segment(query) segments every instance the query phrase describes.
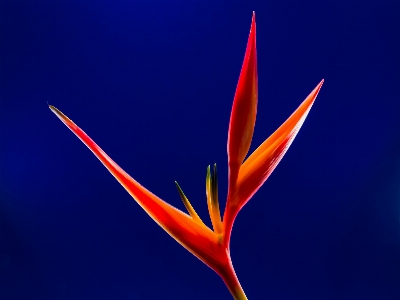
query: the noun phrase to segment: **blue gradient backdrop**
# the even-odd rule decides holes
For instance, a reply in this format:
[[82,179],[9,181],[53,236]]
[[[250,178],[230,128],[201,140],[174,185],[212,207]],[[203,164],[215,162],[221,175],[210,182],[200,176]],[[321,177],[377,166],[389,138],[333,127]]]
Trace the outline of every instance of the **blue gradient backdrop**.
[[207,165],[217,162],[220,172],[220,198],[224,204],[227,182],[226,139],[231,106],[244,54],[253,10],[257,13],[257,41],[259,64],[259,107],[252,151],[285,120],[323,77],[325,83],[304,125],[288,153],[269,179],[239,215],[232,232],[232,260],[248,299],[364,299],[400,299],[400,46],[399,1],[122,1],[1,1],[0,8],[0,198],[0,299],[230,299],[230,295],[219,277],[173,240],[150,219],[90,152],[47,108],[47,102],[59,108],[87,132],[114,160],[143,185],[173,205],[184,209],[173,183],[177,180],[200,214],[209,224],[205,198],[205,173]]

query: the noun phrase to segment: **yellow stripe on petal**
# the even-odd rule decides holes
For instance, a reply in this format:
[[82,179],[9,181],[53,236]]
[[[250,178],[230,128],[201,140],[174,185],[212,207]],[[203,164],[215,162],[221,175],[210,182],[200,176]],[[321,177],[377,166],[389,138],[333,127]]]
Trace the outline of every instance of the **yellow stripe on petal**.
[[211,180],[211,195],[212,213],[212,217],[214,220],[215,225],[214,228],[215,233],[220,234],[222,233],[222,225],[218,196],[218,183],[217,170],[217,166],[218,165],[214,164],[213,175],[212,173]]
[[206,184],[206,189],[207,203],[210,217],[214,230],[216,234],[222,234],[222,224],[220,214],[218,199],[218,191],[216,185],[217,185],[216,174],[216,164],[214,167],[214,173],[212,176],[210,173],[210,166],[207,167]]

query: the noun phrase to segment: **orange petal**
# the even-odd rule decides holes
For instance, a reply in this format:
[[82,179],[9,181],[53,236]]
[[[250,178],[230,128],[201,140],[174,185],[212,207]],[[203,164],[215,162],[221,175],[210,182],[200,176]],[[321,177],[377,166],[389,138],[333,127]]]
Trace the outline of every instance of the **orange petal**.
[[153,194],[142,186],[131,177],[110,158],[91,138],[72,121],[56,108],[50,105],[50,108],[57,116],[95,155],[136,201],[147,213],[150,217],[177,241],[189,251],[213,269],[217,269],[222,262],[226,265],[226,254],[221,251],[219,246],[217,237],[207,226],[165,202]]
[[213,227],[215,234],[222,234],[222,225],[219,206],[218,197],[218,193],[217,170],[216,165],[215,163],[213,173],[211,176],[210,169],[209,165],[207,169],[206,182],[206,195],[208,208],[210,217]]
[[306,118],[316,98],[323,83],[323,79],[290,117],[261,145],[251,154],[241,167],[239,172],[237,184],[237,196],[239,209],[244,205],[261,186],[272,172],[284,155],[293,141]]
[[255,13],[253,11],[253,17],[245,55],[234,99],[231,115],[229,127],[227,148],[228,154],[229,176],[229,194],[234,187],[240,166],[246,156],[250,146],[253,134],[256,117],[258,93],[257,72],[256,35]]

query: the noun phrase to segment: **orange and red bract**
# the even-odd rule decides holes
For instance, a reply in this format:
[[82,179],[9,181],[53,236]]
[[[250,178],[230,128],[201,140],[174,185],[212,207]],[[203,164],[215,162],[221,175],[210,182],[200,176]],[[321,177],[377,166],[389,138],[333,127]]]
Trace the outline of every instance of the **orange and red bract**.
[[242,300],[247,298],[237,278],[231,262],[229,245],[231,232],[234,221],[239,211],[262,185],[285,154],[302,125],[323,83],[323,79],[291,116],[261,145],[245,160],[253,135],[257,109],[258,91],[255,14],[253,13],[252,22],[244,60],[234,99],[229,126],[227,149],[229,174],[227,202],[222,222],[219,211],[216,166],[212,174],[207,169],[206,190],[208,207],[214,230],[207,227],[201,220],[180,188],[177,183],[178,192],[190,214],[187,214],[170,205],[153,194],[132,178],[121,168],[81,129],[72,121],[53,106],[49,107],[69,129],[75,133],[146,212],[149,216],[179,243],[220,275],[234,298]]

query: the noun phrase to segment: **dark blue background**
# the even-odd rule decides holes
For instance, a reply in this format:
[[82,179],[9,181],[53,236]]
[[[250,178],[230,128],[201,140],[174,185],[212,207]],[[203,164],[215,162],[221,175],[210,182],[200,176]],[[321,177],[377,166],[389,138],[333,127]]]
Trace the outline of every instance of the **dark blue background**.
[[256,10],[259,83],[259,104],[252,151],[287,118],[323,77],[325,83],[304,125],[292,146],[271,177],[240,213],[233,229],[231,250],[235,269],[249,299],[400,299],[400,49],[400,11],[398,1],[157,1],[1,1],[0,164],[0,299],[230,299],[230,294],[219,277],[172,239],[151,220],[90,152],[47,108],[47,102],[59,108],[92,137],[108,154],[140,183],[171,204],[184,209],[173,183],[177,180],[202,218],[210,225],[205,198],[205,167],[215,162],[219,165],[221,201],[224,205],[227,186],[226,139],[232,102],[249,32],[252,11]]

